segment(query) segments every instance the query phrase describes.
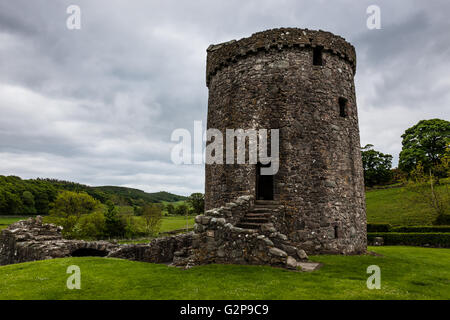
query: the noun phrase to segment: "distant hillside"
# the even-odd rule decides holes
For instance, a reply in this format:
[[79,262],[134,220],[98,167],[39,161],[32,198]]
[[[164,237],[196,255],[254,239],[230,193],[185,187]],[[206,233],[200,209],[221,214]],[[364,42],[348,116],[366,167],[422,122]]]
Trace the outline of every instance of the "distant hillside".
[[110,200],[117,205],[143,206],[147,203],[174,202],[185,200],[186,197],[165,192],[147,193],[141,190],[130,188],[109,186],[93,187],[69,181],[65,181],[53,179],[22,179],[16,176],[4,176],[0,175],[0,215],[25,215],[48,214],[51,204],[55,199],[59,191],[65,190],[77,192],[85,192],[103,203]]
[[98,187],[93,187],[93,189],[98,190],[106,194],[115,195],[123,197],[127,199],[131,199],[137,201],[141,199],[147,202],[157,203],[164,202],[175,202],[184,200],[188,197],[178,195],[163,191],[152,193],[148,193],[138,189],[124,187],[112,186],[102,186]]
[[186,197],[162,191],[153,193],[148,193],[138,189],[114,186],[103,186],[93,187],[73,182],[50,179],[44,179],[60,189],[79,192],[83,191],[89,194],[93,197],[103,202],[110,200],[117,204],[124,205],[142,205],[146,203],[175,202],[187,199]]

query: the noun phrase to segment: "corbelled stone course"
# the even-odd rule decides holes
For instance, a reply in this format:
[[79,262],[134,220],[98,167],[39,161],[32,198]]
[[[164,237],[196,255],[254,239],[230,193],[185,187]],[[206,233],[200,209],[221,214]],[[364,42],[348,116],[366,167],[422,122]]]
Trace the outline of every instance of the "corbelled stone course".
[[279,28],[256,33],[250,37],[241,39],[237,41],[233,40],[223,43],[209,46],[207,60],[206,80],[208,87],[210,82],[211,77],[216,74],[218,70],[248,56],[262,51],[281,50],[288,48],[313,48],[319,46],[323,48],[323,50],[348,61],[352,68],[353,72],[356,72],[356,56],[354,47],[344,39],[329,32],[294,28]]

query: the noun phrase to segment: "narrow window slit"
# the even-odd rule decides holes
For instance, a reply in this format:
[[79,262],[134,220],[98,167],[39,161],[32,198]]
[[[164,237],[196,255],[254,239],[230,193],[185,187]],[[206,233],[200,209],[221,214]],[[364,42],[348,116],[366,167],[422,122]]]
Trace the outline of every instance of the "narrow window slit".
[[334,237],[337,238],[338,238],[339,233],[338,226],[334,226]]
[[341,117],[347,117],[347,99],[340,97],[339,100],[339,112]]
[[317,46],[313,48],[313,65],[320,66],[324,65],[323,64],[322,54],[323,52],[323,47],[319,46]]

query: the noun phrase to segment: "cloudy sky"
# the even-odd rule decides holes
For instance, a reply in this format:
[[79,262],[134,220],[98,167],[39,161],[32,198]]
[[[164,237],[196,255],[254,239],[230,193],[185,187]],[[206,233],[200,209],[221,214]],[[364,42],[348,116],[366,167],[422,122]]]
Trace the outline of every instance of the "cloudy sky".
[[[374,144],[376,149],[393,155],[396,166],[401,148],[401,133],[419,120],[434,118],[450,119],[450,4],[449,0],[373,1],[226,0],[100,1],[0,0],[0,175],[19,175],[24,178],[48,177],[75,181],[91,185],[118,185],[138,188],[150,192],[163,190],[185,195],[204,190],[204,171],[202,165],[176,165],[171,162],[170,154],[173,143],[169,138],[175,128],[193,129],[193,120],[206,120],[207,90],[205,83],[206,48],[211,44],[249,36],[254,32],[279,27],[296,27],[327,30],[344,37],[356,47],[358,62],[356,85],[360,121],[361,145]],[[66,28],[67,8],[71,3],[81,7],[81,30],[71,30]],[[381,8],[381,30],[368,30],[366,9],[373,3]]]

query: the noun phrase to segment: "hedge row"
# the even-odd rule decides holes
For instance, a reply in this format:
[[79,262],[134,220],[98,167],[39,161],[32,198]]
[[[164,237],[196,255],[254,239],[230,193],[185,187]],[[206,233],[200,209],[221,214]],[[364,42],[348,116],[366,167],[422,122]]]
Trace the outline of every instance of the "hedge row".
[[398,245],[421,246],[425,246],[439,247],[450,248],[450,233],[408,233],[386,232],[373,232],[368,234],[368,239],[369,243],[372,243],[375,237],[382,237],[384,240],[384,245]]
[[400,227],[394,227],[390,230],[393,232],[408,233],[449,233],[450,231],[450,226],[404,226]]
[[367,232],[387,232],[410,233],[450,233],[450,226],[411,226],[393,227],[389,224],[383,224],[367,224]]

